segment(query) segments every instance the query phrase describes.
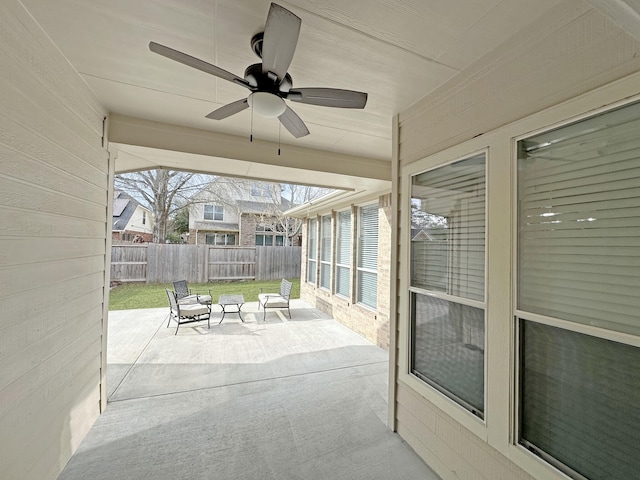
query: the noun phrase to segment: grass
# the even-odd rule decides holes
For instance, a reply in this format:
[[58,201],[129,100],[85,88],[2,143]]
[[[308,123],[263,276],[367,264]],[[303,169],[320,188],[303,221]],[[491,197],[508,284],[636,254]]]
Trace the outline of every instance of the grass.
[[[123,284],[112,289],[110,295],[109,310],[118,310],[151,308],[168,307],[168,300],[165,289],[173,290],[173,284]],[[253,302],[258,300],[258,295],[261,291],[266,292],[279,292],[280,280],[269,281],[223,282],[199,284],[189,284],[190,290],[194,293],[211,294],[214,302],[215,302],[220,294],[242,294],[246,302]],[[291,298],[300,298],[300,278],[296,279],[288,279],[293,283]]]

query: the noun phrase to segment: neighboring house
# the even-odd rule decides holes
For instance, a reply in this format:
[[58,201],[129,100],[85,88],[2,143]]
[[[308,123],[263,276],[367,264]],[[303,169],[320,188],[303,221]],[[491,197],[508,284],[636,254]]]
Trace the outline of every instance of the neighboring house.
[[288,210],[285,214],[304,218],[302,245],[301,298],[384,349],[389,350],[389,323],[390,313],[389,296],[391,241],[391,196],[387,191],[376,194],[356,195],[352,192],[336,192],[311,203]]
[[189,244],[205,244],[223,246],[284,246],[299,245],[301,235],[297,233],[287,239],[286,230],[292,231],[279,213],[291,207],[291,203],[280,195],[280,184],[218,177],[209,185],[194,195],[194,202],[189,208]]
[[143,206],[129,195],[121,191],[114,192],[113,213],[112,238],[113,242],[132,242],[136,243],[151,242],[153,239],[153,216],[151,211]]

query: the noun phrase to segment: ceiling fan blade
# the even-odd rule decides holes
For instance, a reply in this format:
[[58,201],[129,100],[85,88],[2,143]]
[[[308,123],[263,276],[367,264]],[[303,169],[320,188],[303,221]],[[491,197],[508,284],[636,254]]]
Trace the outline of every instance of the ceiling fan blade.
[[262,48],[262,73],[273,72],[278,78],[278,84],[282,81],[286,75],[294,54],[297,44],[301,23],[301,19],[288,10],[278,4],[272,3],[268,15],[265,27]]
[[302,120],[291,108],[287,106],[285,112],[278,117],[282,125],[296,138],[300,138],[309,134],[310,133],[306,126]]
[[221,107],[205,116],[207,118],[217,120],[221,120],[235,114],[248,108],[248,102],[246,98],[244,98]]
[[223,79],[240,85],[250,89],[252,88],[247,81],[223,69],[197,58],[171,48],[152,41],[149,44],[149,49],[153,52],[183,64],[210,74]]
[[298,88],[300,89],[290,90],[286,99],[296,102],[321,106],[343,108],[350,108],[361,109],[365,107],[368,97],[367,93],[347,90],[328,88]]

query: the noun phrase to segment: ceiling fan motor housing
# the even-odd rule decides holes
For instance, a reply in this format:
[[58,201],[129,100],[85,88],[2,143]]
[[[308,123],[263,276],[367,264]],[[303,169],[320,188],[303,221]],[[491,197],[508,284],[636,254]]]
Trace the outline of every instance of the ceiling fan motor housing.
[[246,68],[244,75],[244,79],[257,91],[272,93],[279,96],[286,96],[286,95],[292,87],[292,77],[287,73],[282,81],[278,84],[277,79],[274,81],[269,75],[262,72],[262,66],[261,62],[256,64],[253,64]]

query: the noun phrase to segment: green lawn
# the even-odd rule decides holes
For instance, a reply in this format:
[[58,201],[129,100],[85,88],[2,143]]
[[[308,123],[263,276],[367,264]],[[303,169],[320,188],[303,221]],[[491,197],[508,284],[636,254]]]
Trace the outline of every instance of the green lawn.
[[[164,288],[173,289],[173,284],[123,284],[112,289],[110,295],[109,310],[139,309],[148,308],[168,307],[168,299]],[[214,302],[215,302],[220,294],[242,294],[246,302],[257,301],[259,292],[279,292],[280,280],[255,282],[251,281],[239,282],[223,282],[200,284],[189,284],[190,290],[194,293],[211,294]],[[300,278],[295,279],[288,279],[293,283],[291,298],[299,298],[300,293]]]

